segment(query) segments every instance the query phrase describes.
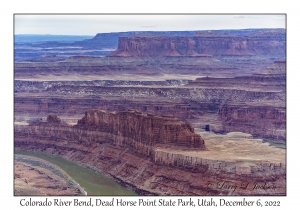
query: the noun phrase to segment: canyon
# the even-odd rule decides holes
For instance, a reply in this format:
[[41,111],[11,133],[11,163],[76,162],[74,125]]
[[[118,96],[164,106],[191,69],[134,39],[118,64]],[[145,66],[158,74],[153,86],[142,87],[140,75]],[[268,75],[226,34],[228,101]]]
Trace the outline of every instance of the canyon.
[[[204,141],[200,135],[195,133],[189,125],[169,116],[161,117],[150,114],[145,114],[132,110],[126,112],[114,113],[98,110],[91,110],[74,126],[62,123],[55,117],[48,117],[48,121],[33,123],[27,126],[21,125],[15,126],[15,148],[31,151],[41,151],[45,153],[58,155],[79,163],[83,163],[106,175],[142,195],[264,195],[268,194],[277,195],[285,195],[285,151],[278,148],[272,148],[267,144],[253,139],[242,141],[238,146],[233,144],[234,140],[229,140],[233,151],[239,155],[228,154],[223,157],[213,146],[216,142],[206,147]],[[265,183],[274,187],[264,190],[257,190],[253,188],[256,183]],[[237,190],[219,188],[219,184],[223,182],[239,186]],[[260,150],[249,151],[249,148],[256,147],[260,145],[264,148]],[[208,183],[214,183],[215,188],[207,188]],[[243,149],[248,148],[247,152],[236,152]],[[133,118],[129,122],[128,118]],[[246,188],[243,184],[247,183]]]
[[[74,120],[88,109],[103,109],[111,111],[123,111],[132,108],[144,112],[150,112],[162,115],[172,115],[182,120],[190,122],[195,128],[202,128],[209,124],[210,119],[214,119],[214,123],[210,125],[213,132],[226,132],[239,131],[249,133],[258,137],[285,141],[285,111],[286,79],[285,74],[276,71],[285,71],[285,62],[277,61],[261,73],[248,76],[229,78],[218,78],[204,77],[193,80],[145,81],[93,81],[78,81],[74,82],[64,81],[29,81],[15,80],[15,118],[20,120],[25,119],[32,115],[36,118],[43,118],[49,113],[59,114],[62,118],[72,122],[72,115]],[[198,124],[194,123],[197,119]],[[268,74],[265,72],[273,72]]]
[[245,90],[253,94],[250,100],[244,100],[248,97],[243,97],[243,100],[238,100],[231,98],[228,100],[224,100],[222,105],[219,109],[218,114],[218,120],[222,121],[223,129],[222,127],[221,132],[230,132],[238,130],[246,133],[250,133],[254,136],[259,136],[268,139],[273,139],[274,141],[281,142],[286,140],[286,99],[285,101],[286,93],[286,61],[275,61],[274,64],[259,73],[249,76],[230,78],[199,78],[185,85],[192,87],[211,88],[215,89],[216,86],[223,89]]
[[[263,70],[277,60],[285,59],[285,30],[281,29],[275,29],[273,30],[258,30],[247,35],[223,34],[215,32],[194,32],[194,36],[176,36],[177,33],[169,32],[169,36],[160,36],[167,33],[157,33],[154,35],[147,33],[140,34],[137,32],[135,36],[118,37],[118,41],[117,50],[113,49],[106,57],[96,57],[92,55],[81,54],[77,56],[71,56],[64,57],[65,59],[58,62],[47,62],[51,57],[45,57],[45,62],[40,58],[40,62],[19,61],[15,63],[15,78],[21,76],[36,77],[40,74],[44,76],[48,75],[57,76],[73,74],[84,75],[88,74],[94,76],[114,73],[121,74],[130,73],[128,74],[162,75],[163,73],[170,74],[186,74],[224,76],[232,76],[252,74]],[[93,50],[98,49],[103,40],[98,35],[90,40],[84,42],[93,42]],[[84,51],[85,45],[75,46],[74,47],[79,47],[78,51]],[[107,37],[116,35],[103,34]]]
[[[226,34],[221,31],[200,31],[183,34],[175,32],[152,34],[154,33],[98,34],[92,40],[76,41],[77,45],[87,43],[91,51],[104,47],[102,37],[110,37],[114,40],[118,40],[117,47],[104,57],[80,55],[57,60],[51,58],[16,61],[14,65],[14,94],[15,148],[20,150],[39,151],[60,156],[86,166],[111,178],[142,195],[285,195],[285,149],[270,146],[268,142],[286,145],[286,84],[285,29],[258,30],[231,30]],[[253,190],[255,183],[266,184],[274,187],[267,190]],[[221,188],[226,185],[239,186],[234,190]],[[116,41],[106,42],[112,46]]]

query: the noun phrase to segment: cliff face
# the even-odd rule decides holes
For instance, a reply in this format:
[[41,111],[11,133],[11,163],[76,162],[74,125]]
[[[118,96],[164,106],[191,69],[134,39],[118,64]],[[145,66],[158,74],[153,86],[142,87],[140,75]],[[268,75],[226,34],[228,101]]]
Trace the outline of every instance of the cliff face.
[[[110,177],[142,195],[261,195],[285,195],[285,164],[281,162],[255,161],[248,163],[244,161],[224,161],[193,156],[186,146],[187,142],[194,148],[193,152],[199,152],[199,144],[194,140],[199,139],[202,150],[205,146],[201,137],[193,133],[193,129],[188,125],[173,118],[150,115],[146,115],[132,110],[128,112],[112,113],[95,110],[91,110],[74,126],[60,123],[55,116],[48,117],[48,122],[42,123],[35,123],[28,126],[15,125],[15,149],[40,151],[61,156],[89,167]],[[258,183],[265,184],[275,187],[262,190],[253,189]],[[236,188],[221,188],[222,183],[229,183]],[[247,184],[248,188],[241,188],[243,183]],[[208,183],[212,183],[215,187],[208,187]],[[186,151],[185,155],[176,153]],[[140,124],[142,121],[147,128]],[[147,129],[148,134],[143,133]],[[194,142],[190,143],[193,138]]]
[[118,46],[118,50],[109,55],[112,57],[115,56],[148,56],[152,57],[175,56],[207,56],[211,55],[215,56],[232,55],[267,55],[265,54],[274,55],[285,55],[285,36],[270,36],[263,34],[252,36],[239,37],[230,35],[208,34],[199,34],[198,36],[190,37],[176,37],[154,36],[143,36],[119,37]]
[[[191,87],[184,87],[176,88],[166,87],[162,88],[144,87],[114,87],[59,85],[51,87],[44,91],[37,93],[15,94],[15,116],[17,120],[26,121],[28,117],[38,118],[42,118],[49,114],[57,114],[61,116],[63,120],[69,120],[73,123],[89,109],[102,109],[112,111],[123,111],[131,108],[143,112],[149,112],[160,115],[172,115],[183,121],[190,121],[194,127],[198,128],[197,123],[202,123],[201,127],[211,124],[210,119],[197,119],[207,114],[211,114],[210,118],[214,118],[219,114],[220,116],[216,120],[224,125],[222,132],[241,131],[254,131],[254,129],[245,129],[244,124],[232,123],[238,119],[231,116],[236,108],[240,110],[244,107],[245,111],[248,115],[242,118],[250,123],[249,126],[258,120],[263,122],[264,118],[251,118],[249,113],[252,112],[254,117],[257,108],[266,111],[270,111],[279,110],[285,116],[285,79],[272,75],[270,78],[263,75],[261,77],[256,76],[251,79],[232,78],[234,79],[203,78]],[[270,138],[269,134],[264,135],[266,131],[256,131],[250,134],[257,135],[261,137]],[[282,119],[269,118],[272,122],[276,122]],[[270,129],[275,126],[268,123]],[[282,134],[280,138],[285,137]]]
[[266,68],[266,69],[259,73],[261,75],[269,75],[267,76],[278,75],[285,76],[286,74],[286,61],[284,60],[278,60],[280,61],[275,61],[274,64]]
[[76,139],[80,141],[105,142],[109,142],[114,144],[126,146],[134,150],[138,153],[148,156],[153,153],[154,147],[171,147],[185,149],[205,149],[204,141],[200,135],[194,133],[194,129],[188,124],[177,119],[172,116],[162,116],[162,117],[152,114],[146,114],[133,110],[121,112],[110,112],[98,110],[89,110],[81,120],[78,120],[78,124],[74,126],[60,123],[60,119],[55,116],[57,115],[49,115],[46,122],[34,123],[27,128],[29,134],[34,136],[39,135],[50,138],[65,139]]
[[[282,60],[280,61],[276,61],[270,66],[261,72],[250,76],[237,77],[231,78],[215,78],[207,77],[199,78],[187,84],[186,87],[203,88],[209,88],[221,91],[225,89],[228,90],[240,92],[240,96],[237,97],[233,95],[224,99],[220,105],[218,113],[218,120],[222,121],[223,129],[212,129],[217,132],[228,132],[239,131],[252,134],[252,135],[284,142],[286,138],[286,88],[286,61]],[[246,95],[242,94],[242,90],[250,93]]]
[[203,140],[200,135],[195,134],[193,128],[189,124],[179,121],[178,119],[171,116],[165,116],[161,117],[151,114],[146,115],[140,112],[133,110],[126,112],[110,112],[95,110],[86,111],[85,117],[78,121],[78,125],[96,127],[100,131],[114,134],[132,139],[140,144],[154,145],[157,144],[164,144],[169,146],[174,145],[181,145],[188,148],[205,148]]
[[82,116],[86,110],[91,109],[98,109],[112,111],[123,111],[129,109],[134,109],[143,112],[150,112],[159,115],[171,115],[181,120],[189,119],[193,118],[192,112],[189,104],[178,101],[171,100],[157,101],[151,101],[149,100],[145,101],[125,99],[120,98],[108,99],[97,97],[91,98],[71,97],[65,98],[54,96],[50,97],[41,95],[37,98],[33,96],[15,96],[14,105],[14,110],[16,115],[21,116],[25,113],[27,113],[30,115],[38,117],[43,117],[49,114],[56,114],[62,117],[70,116],[74,115],[78,116]]
[[45,76],[49,75],[58,76],[73,76],[77,74],[84,76],[94,76],[114,74],[112,76],[125,74],[152,75],[158,75],[166,73],[169,74],[192,74],[199,75],[199,73],[214,74],[231,74],[236,72],[237,68],[231,66],[213,57],[207,55],[187,56],[172,56],[164,57],[164,59],[156,59],[148,57],[141,57],[137,58],[133,56],[128,56],[124,54],[118,56],[102,57],[90,57],[78,56],[69,58],[59,62],[19,62],[14,64],[15,78],[34,77],[41,75]]
[[[239,128],[239,131],[250,133],[255,136],[262,136],[262,137],[279,141],[286,141],[286,100],[285,96],[286,92],[286,61],[275,61],[274,64],[258,74],[247,77],[242,77],[245,79],[253,82],[250,82],[249,88],[254,88],[261,89],[261,91],[271,90],[279,93],[284,97],[276,97],[272,100],[268,102],[261,101],[243,104],[227,104],[220,108],[219,113],[219,119],[221,119],[223,123],[223,127],[224,131],[229,132]],[[233,79],[237,82],[239,79],[238,77]],[[245,82],[245,83],[247,87],[247,82]]]
[[219,112],[218,117],[223,123],[223,131],[228,132],[239,131],[247,133],[250,133],[254,136],[258,136],[279,141],[286,141],[286,111],[285,107],[279,107],[268,105],[246,104],[227,104],[220,108]]
[[219,87],[217,88],[232,89],[253,90],[260,91],[258,90],[265,91],[284,91],[286,88],[286,76],[283,74],[254,74],[256,75],[249,76],[230,78],[218,78],[208,77],[198,78],[185,86],[190,87],[197,87],[210,88],[214,88]]
[[[285,164],[281,162],[256,161],[249,163],[242,161],[222,161],[192,156],[188,155],[190,151],[184,145],[192,139],[204,140],[199,136],[193,133],[191,127],[173,118],[144,115],[134,111],[113,113],[91,110],[74,126],[64,124],[56,122],[37,123],[26,126],[15,126],[15,149],[36,150],[51,154],[59,155],[76,162],[83,164],[112,178],[142,195],[254,195],[285,195]],[[232,189],[218,188],[223,183],[229,183],[235,186],[239,186],[244,182],[250,184],[246,190],[239,187]],[[255,183],[266,183],[276,188],[261,190],[253,189]],[[149,135],[142,135],[146,128],[149,132],[153,132],[152,139],[148,139]],[[171,151],[185,151],[187,155],[177,154]],[[194,140],[194,152],[200,152]],[[207,187],[208,183],[212,183],[216,187]],[[141,126],[142,120],[148,128]],[[203,149],[205,146],[200,144]],[[154,123],[160,126],[152,125]],[[158,131],[160,135],[156,135]]]
[[[286,40],[285,35],[285,30],[257,30],[261,33],[256,33],[246,35],[242,30],[237,30],[230,35],[226,34],[214,33],[177,32],[152,33],[146,32],[141,35],[137,35],[137,33],[103,34],[97,35],[94,39],[82,41],[81,45],[87,48],[99,49],[100,46],[111,46],[113,41],[108,39],[112,36],[114,41],[118,37],[118,49],[113,52],[109,49],[112,53],[106,57],[93,57],[84,54],[76,56],[57,62],[15,62],[15,78],[29,77],[43,75],[65,76],[74,74],[87,75],[100,75],[112,73],[152,74],[171,73],[203,75],[228,76],[248,75],[251,72],[259,72],[270,64],[276,59],[285,59]],[[96,50],[95,55],[102,55],[103,51]],[[78,44],[81,42],[76,42],[75,44],[78,48]],[[48,59],[42,59],[39,61],[45,61]],[[33,50],[29,50],[31,54]]]

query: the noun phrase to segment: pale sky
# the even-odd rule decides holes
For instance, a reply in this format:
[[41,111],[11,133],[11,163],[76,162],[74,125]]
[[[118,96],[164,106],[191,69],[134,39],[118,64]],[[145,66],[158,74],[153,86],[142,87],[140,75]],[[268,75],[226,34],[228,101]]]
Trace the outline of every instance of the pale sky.
[[149,15],[53,15],[22,15],[14,14],[14,20],[15,34],[46,34],[69,35],[94,35],[98,33],[109,32],[136,31],[176,31],[199,30],[230,29],[263,28],[285,28],[286,17],[284,14],[270,15],[237,15],[191,15],[193,14],[185,15],[180,14],[174,15],[159,15],[155,14]]

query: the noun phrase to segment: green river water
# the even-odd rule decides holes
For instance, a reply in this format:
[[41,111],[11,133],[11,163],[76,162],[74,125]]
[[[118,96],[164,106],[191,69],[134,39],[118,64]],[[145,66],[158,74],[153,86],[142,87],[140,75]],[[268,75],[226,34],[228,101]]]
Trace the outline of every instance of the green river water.
[[90,169],[85,168],[73,162],[67,160],[63,158],[57,156],[45,154],[40,152],[31,152],[25,151],[15,150],[15,154],[20,154],[32,156],[46,160],[57,165],[76,181],[87,193],[87,195],[95,195],[99,196],[103,195],[112,196],[126,196],[139,195],[134,192],[120,185],[116,182],[98,173],[97,173]]

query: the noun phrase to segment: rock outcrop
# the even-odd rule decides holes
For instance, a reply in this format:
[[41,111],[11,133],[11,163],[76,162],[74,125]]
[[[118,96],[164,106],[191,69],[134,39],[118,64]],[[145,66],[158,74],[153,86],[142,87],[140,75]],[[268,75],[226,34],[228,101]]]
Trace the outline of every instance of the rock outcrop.
[[[122,112],[110,112],[95,110],[90,110],[85,113],[85,117],[78,121],[78,125],[83,126],[96,127],[100,132],[105,132],[124,137],[121,144],[131,145],[135,142],[152,146],[157,145],[155,144],[170,146],[177,146],[179,145],[183,148],[194,148],[205,149],[204,142],[200,135],[194,133],[193,128],[188,124],[177,119],[172,116],[162,116],[162,117],[152,114],[146,114],[133,110]],[[125,142],[127,138],[131,140],[131,143]]]
[[198,75],[204,73],[209,75],[218,73],[221,74],[231,74],[237,71],[237,68],[227,64],[211,56],[202,55],[196,56],[169,56],[158,60],[153,58],[145,57],[138,58],[136,57],[121,55],[123,56],[101,57],[103,58],[95,57],[81,56],[71,57],[65,60],[58,62],[21,62],[15,63],[14,69],[15,69],[15,78],[37,77],[40,75],[47,76],[51,75],[56,76],[72,76],[76,75],[89,76],[116,74],[120,75],[125,74],[153,75],[168,74],[184,74],[189,75],[193,74]]
[[143,36],[119,37],[118,49],[109,55],[110,57],[119,56],[130,56],[153,57],[176,56],[209,56],[211,55],[216,56],[233,55],[238,56],[245,55],[249,56],[252,55],[263,55],[267,54],[272,55],[285,55],[285,38],[284,33],[275,36],[271,36],[263,33],[255,35],[241,37],[227,34],[202,33],[198,33],[197,36],[189,37],[177,37],[155,36]]
[[[216,89],[217,88],[235,91],[242,90],[253,93],[255,95],[249,97],[245,95],[243,98],[245,99],[249,98],[249,100],[233,100],[233,98],[228,98],[221,103],[218,113],[218,120],[222,121],[223,129],[211,129],[216,132],[228,132],[239,131],[252,134],[253,136],[257,136],[281,142],[286,140],[286,79],[286,61],[282,60],[280,61],[275,61],[274,64],[259,73],[249,76],[230,78],[211,78],[209,77],[199,78],[186,85],[187,87],[208,88]],[[259,97],[262,93],[265,97]]]
[[58,115],[48,115],[47,120],[48,123],[60,123],[61,121],[61,119],[56,116]]
[[[231,34],[223,34],[219,32],[214,33],[210,32],[147,32],[140,34],[133,32],[126,32],[118,34],[100,34],[92,39],[73,43],[76,47],[81,46],[90,50],[95,50],[95,52],[87,52],[78,55],[78,52],[68,52],[77,56],[64,55],[66,60],[55,62],[51,58],[48,62],[44,62],[49,58],[32,60],[38,62],[15,62],[15,78],[29,77],[42,75],[65,76],[72,74],[87,75],[96,75],[111,74],[117,72],[120,74],[124,73],[137,74],[150,74],[173,73],[186,74],[224,76],[232,75],[236,76],[248,75],[250,71],[254,73],[260,71],[270,64],[276,59],[285,59],[286,44],[285,29],[275,29],[273,30],[252,30],[261,32],[246,35],[245,31],[241,30],[231,31]],[[94,55],[102,55],[103,51],[97,49],[107,45],[107,47],[114,44],[106,39],[110,37],[115,41],[119,36],[118,49],[112,52],[113,49],[109,49],[112,53],[107,57],[91,57]],[[28,50],[31,54],[33,50]]]
[[110,112],[99,110],[89,110],[81,120],[78,120],[78,124],[73,126],[65,124],[59,122],[59,118],[55,115],[49,115],[47,118],[47,122],[37,122],[29,126],[28,130],[31,135],[41,135],[45,137],[55,138],[59,139],[60,138],[64,139],[69,138],[77,139],[81,141],[104,142],[108,142],[133,149],[138,153],[148,156],[152,156],[154,152],[155,147],[167,147],[185,149],[198,149],[202,150],[206,148],[204,142],[200,135],[194,133],[193,128],[187,123],[183,122],[172,116],[162,116],[162,117],[152,114],[146,114],[133,110],[118,112]]
[[96,75],[111,74],[115,72],[119,74],[129,73],[130,74],[144,74],[149,75],[167,73],[203,75],[216,75],[220,76],[245,75],[249,74],[249,70],[256,72],[269,65],[275,59],[285,59],[285,34],[271,36],[263,34],[248,36],[241,36],[213,34],[205,34],[189,37],[175,36],[171,37],[167,36],[147,36],[141,35],[126,37],[119,37],[119,42],[118,49],[112,53],[107,57],[75,56],[59,62],[19,62],[15,63],[15,78],[29,77],[43,75],[66,76],[72,74],[87,75]]
[[270,76],[275,75],[280,75],[285,77],[286,73],[286,61],[284,60],[277,60],[279,61],[275,61],[273,65],[266,68],[266,69],[259,73],[259,75],[266,75]]
[[[101,97],[77,97],[73,95],[65,94],[65,98],[57,95],[49,96],[39,92],[39,98],[31,94],[29,95],[15,95],[14,105],[16,118],[21,117],[43,118],[50,114],[55,114],[60,116],[64,120],[71,117],[77,119],[84,114],[87,109],[96,109],[112,111],[124,111],[130,109],[134,109],[143,112],[150,112],[159,115],[171,115],[181,120],[189,119],[193,119],[192,107],[187,103],[180,100],[169,100],[165,99],[159,100],[151,100],[152,97],[145,100],[147,96],[144,91],[144,97],[140,99],[134,99],[130,94],[129,90],[126,98],[121,98],[115,97],[111,98]],[[203,112],[207,110],[212,106],[208,101],[205,101],[203,106],[201,106]],[[115,95],[119,94],[119,92],[109,91],[107,95],[111,93]],[[199,106],[203,103],[197,102],[198,108],[201,111]]]
[[[277,92],[286,90],[286,74],[272,74],[262,73],[260,74],[255,74],[251,76],[247,76],[231,78],[222,78],[206,77],[198,78],[185,86],[190,87],[195,87],[212,88],[229,89],[255,91],[259,91],[263,92],[272,91]],[[263,72],[267,72],[271,70],[267,70]]]
[[[251,131],[251,134],[261,137],[270,138],[270,135],[264,135],[265,131],[262,131],[260,126],[254,126],[259,130],[244,128],[250,127],[254,122],[264,120],[263,118],[251,118],[259,115],[255,115],[255,109],[268,110],[272,112],[276,110],[283,114],[285,113],[285,75],[276,75],[257,74],[249,77],[223,78],[215,78],[207,77],[198,79],[186,86],[175,87],[127,86],[100,86],[96,84],[68,84],[66,85],[62,82],[47,84],[44,89],[37,87],[29,91],[25,89],[30,83],[24,85],[25,92],[18,92],[15,96],[15,115],[16,119],[24,119],[21,121],[26,121],[30,118],[41,118],[50,114],[56,114],[61,116],[63,120],[73,123],[89,109],[102,109],[110,111],[123,111],[132,108],[142,112],[149,112],[160,115],[172,115],[183,121],[189,121],[194,127],[203,128],[207,125],[211,125],[210,118],[214,118],[219,115],[215,120],[224,125],[223,129],[219,128],[210,130],[219,132],[242,131]],[[244,119],[244,124],[233,123],[236,117],[227,115],[234,112],[237,107],[240,111],[244,108],[243,113],[248,113],[248,117]],[[285,139],[284,132],[273,130],[280,127],[268,123],[269,128],[276,133],[281,133],[279,139]],[[274,123],[283,119],[268,118]],[[203,115],[211,114],[205,119],[201,118]],[[197,126],[197,123],[202,123],[202,125]],[[281,125],[280,130],[285,129]],[[246,120],[250,123],[248,126]],[[252,116],[249,112],[253,112]]]
[[[261,161],[251,160],[231,161],[222,161],[215,159],[209,159],[201,157],[201,152],[210,152],[205,150],[202,138],[192,132],[192,128],[188,125],[168,116],[162,117],[151,115],[146,115],[132,110],[127,112],[113,113],[91,109],[75,126],[57,123],[39,122],[27,126],[15,125],[15,149],[36,150],[51,154],[59,155],[89,167],[110,177],[142,195],[254,195],[285,195],[285,163],[280,161],[271,162],[267,160]],[[270,185],[275,187],[262,190],[253,189],[257,183]],[[224,182],[238,187],[232,189],[218,187]],[[245,182],[250,186],[246,189],[238,186]],[[198,152],[196,157],[189,152]],[[212,183],[215,187],[208,187],[208,183]],[[143,133],[144,129],[148,129],[147,134]],[[139,122],[145,122],[146,128]],[[185,155],[177,154],[184,151]],[[123,125],[118,124],[123,121]]]
[[234,103],[229,104],[224,104],[220,109],[218,115],[219,120],[221,120],[223,125],[221,132],[229,132],[238,131],[247,133],[251,133],[253,136],[266,138],[271,140],[285,143],[286,139],[286,108],[274,105],[267,104],[247,103],[242,104]]

